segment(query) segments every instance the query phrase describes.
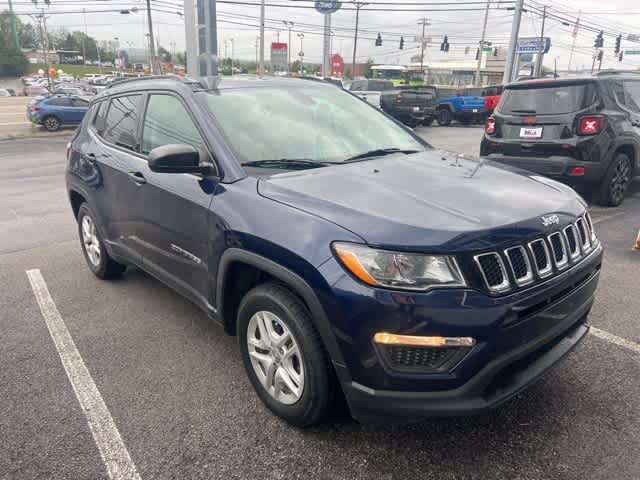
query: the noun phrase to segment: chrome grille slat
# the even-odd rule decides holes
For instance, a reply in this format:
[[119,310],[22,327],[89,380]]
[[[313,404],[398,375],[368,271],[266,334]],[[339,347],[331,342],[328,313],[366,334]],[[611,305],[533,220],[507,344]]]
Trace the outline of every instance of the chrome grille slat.
[[570,259],[572,262],[576,260],[581,256],[581,252],[580,245],[578,239],[577,233],[573,224],[572,224],[564,228],[563,232],[565,239],[567,242],[567,246],[569,253]]
[[501,257],[497,252],[490,252],[484,254],[476,255],[474,259],[484,280],[485,284],[490,291],[494,293],[501,293],[510,289],[510,284],[508,275]]
[[[537,275],[541,278],[545,278],[549,276],[553,273],[553,267],[551,261],[551,257],[545,240],[541,238],[533,241],[528,244],[528,246],[533,258],[533,265]],[[544,258],[540,258],[540,254],[544,256]],[[542,260],[544,260],[544,264],[542,264]]]
[[[569,262],[567,247],[564,240],[563,235],[559,232],[555,232],[548,236],[548,241],[551,247],[551,251],[553,259],[555,265],[558,270],[563,270],[568,266]],[[558,249],[560,253],[558,255]]]
[[[521,287],[532,283],[534,280],[533,270],[526,250],[523,246],[516,246],[505,250],[506,257],[517,285]],[[524,275],[522,271],[522,266],[517,264],[514,266],[515,262],[522,262],[524,265]]]

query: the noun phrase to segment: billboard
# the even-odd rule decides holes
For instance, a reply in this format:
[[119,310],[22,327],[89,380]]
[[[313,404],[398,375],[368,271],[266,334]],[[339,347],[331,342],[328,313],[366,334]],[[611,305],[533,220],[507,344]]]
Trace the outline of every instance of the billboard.
[[271,67],[271,72],[284,72],[288,71],[288,47],[287,43],[271,42],[271,55],[270,59]]

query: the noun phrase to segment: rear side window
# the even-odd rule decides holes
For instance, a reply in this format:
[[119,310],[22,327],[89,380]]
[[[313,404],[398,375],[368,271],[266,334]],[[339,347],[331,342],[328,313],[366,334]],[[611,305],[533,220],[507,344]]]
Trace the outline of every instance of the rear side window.
[[393,83],[388,81],[372,80],[371,79],[368,83],[368,90],[371,91],[383,91],[392,90],[394,87]]
[[47,104],[51,106],[67,107],[71,107],[72,106],[72,102],[70,98],[56,98],[48,101]]
[[110,103],[105,117],[103,129],[98,129],[100,134],[106,141],[127,149],[136,150],[137,144],[137,128],[142,95],[131,95],[113,98]]
[[499,109],[501,113],[512,114],[527,114],[548,115],[573,113],[587,108],[596,102],[596,92],[594,84],[562,85],[557,84],[547,87],[506,89],[503,94]]
[[622,92],[616,90],[616,95],[620,103],[628,109],[639,114],[640,110],[640,81],[623,81],[623,87]]
[[85,100],[77,98],[73,98],[75,99],[72,99],[72,103],[73,107],[82,107],[86,108],[89,106],[89,102]]

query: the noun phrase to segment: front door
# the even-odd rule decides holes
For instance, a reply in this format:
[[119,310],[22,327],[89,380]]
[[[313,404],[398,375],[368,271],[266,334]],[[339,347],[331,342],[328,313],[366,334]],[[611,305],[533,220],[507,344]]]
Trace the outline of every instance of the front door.
[[[160,277],[201,305],[206,305],[210,290],[208,278],[209,264],[209,209],[217,183],[207,178],[191,174],[172,174],[151,172],[146,162],[140,162],[137,173],[146,180],[141,190],[144,222],[140,245],[145,268]],[[211,157],[201,135],[187,107],[179,97],[164,93],[153,93],[148,95],[141,136],[141,152],[145,157],[152,149],[169,144],[191,144],[201,152],[201,162],[210,161]]]

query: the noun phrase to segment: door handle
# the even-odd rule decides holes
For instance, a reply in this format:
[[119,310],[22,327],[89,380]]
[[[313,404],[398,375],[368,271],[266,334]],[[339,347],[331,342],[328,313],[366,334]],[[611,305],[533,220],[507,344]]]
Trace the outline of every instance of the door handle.
[[142,173],[138,171],[139,172],[129,172],[128,175],[131,180],[138,185],[141,185],[146,183],[146,179]]
[[91,153],[89,153],[85,155],[86,160],[90,163],[92,164],[96,162],[96,158],[95,154]]

